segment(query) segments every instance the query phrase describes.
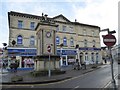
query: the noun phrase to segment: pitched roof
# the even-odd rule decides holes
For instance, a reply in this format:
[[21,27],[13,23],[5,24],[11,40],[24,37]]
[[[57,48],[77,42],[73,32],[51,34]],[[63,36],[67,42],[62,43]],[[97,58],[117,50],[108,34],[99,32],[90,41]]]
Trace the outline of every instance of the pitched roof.
[[52,18],[55,19],[61,17],[65,20],[69,22],[72,22],[66,18],[66,17],[61,14]]

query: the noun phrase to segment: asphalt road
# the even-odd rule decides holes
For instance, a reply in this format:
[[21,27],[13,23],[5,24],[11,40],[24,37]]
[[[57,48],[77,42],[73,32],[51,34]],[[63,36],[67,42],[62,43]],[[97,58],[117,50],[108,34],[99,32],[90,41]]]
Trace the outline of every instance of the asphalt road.
[[[106,86],[108,82],[110,82],[111,79],[112,81],[111,72],[111,66],[109,65],[104,65],[106,66],[102,66],[101,68],[83,75],[79,75],[73,78],[58,82],[46,84],[42,84],[30,85],[22,85],[18,86],[20,85],[12,86],[7,86],[10,88],[14,88],[12,87],[17,88],[19,88],[17,87],[22,88],[69,88],[73,89],[82,88],[102,88]],[[118,65],[116,64],[114,64],[114,73],[115,75],[118,74]]]

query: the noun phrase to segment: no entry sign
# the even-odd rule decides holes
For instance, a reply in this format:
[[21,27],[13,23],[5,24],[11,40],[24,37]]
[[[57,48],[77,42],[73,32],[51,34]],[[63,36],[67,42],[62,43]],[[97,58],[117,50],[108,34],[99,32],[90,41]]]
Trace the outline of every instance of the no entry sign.
[[47,47],[47,50],[50,54],[51,50],[51,46],[49,44]]
[[103,41],[105,45],[110,47],[111,46],[115,45],[116,41],[116,39],[114,35],[108,34],[104,36],[103,37]]

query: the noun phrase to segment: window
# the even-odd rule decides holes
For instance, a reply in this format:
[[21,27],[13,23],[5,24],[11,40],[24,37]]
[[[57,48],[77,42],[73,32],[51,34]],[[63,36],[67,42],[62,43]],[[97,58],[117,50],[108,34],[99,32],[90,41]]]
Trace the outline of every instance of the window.
[[31,36],[30,39],[30,45],[33,46],[35,45],[35,40],[34,36]]
[[66,26],[63,26],[63,31],[66,31]]
[[91,53],[91,60],[93,64],[94,62],[94,53]]
[[96,64],[98,64],[99,55],[100,54],[96,53]]
[[73,27],[70,27],[70,32],[73,32]]
[[23,28],[23,21],[19,20],[18,21],[18,28],[21,28],[19,29]]
[[96,35],[95,34],[94,30],[93,32],[92,30],[92,36]]
[[59,25],[56,30],[59,31]]
[[93,47],[95,47],[95,40],[93,40]]
[[22,39],[23,39],[21,35],[18,35],[17,39],[17,43],[18,45],[22,45]]
[[66,46],[67,46],[67,38],[65,36],[63,39],[63,45]]
[[35,22],[31,22],[30,25],[30,29],[32,29],[32,31],[35,27]]
[[58,35],[56,38],[56,45],[59,45],[60,43],[60,39]]
[[87,35],[86,29],[83,29],[83,35]]
[[85,38],[84,43],[84,47],[87,47],[87,40]]
[[70,46],[74,46],[74,41],[73,37],[71,37],[70,42]]
[[85,61],[88,61],[88,53],[85,53]]

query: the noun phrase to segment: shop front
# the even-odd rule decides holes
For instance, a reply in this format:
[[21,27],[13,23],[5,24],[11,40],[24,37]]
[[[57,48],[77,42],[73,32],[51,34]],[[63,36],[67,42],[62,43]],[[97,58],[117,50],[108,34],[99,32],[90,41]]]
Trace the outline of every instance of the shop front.
[[8,47],[8,54],[9,60],[8,64],[10,65],[10,64],[15,62],[16,59],[19,63],[19,68],[30,68],[34,67],[34,56],[38,55],[36,54],[37,52],[36,48],[12,48]]
[[88,48],[84,47],[86,48],[81,47],[80,49],[79,47],[80,53],[80,59],[82,62],[86,62],[87,66],[89,64],[96,64],[101,63],[102,58],[101,55],[101,49],[99,48],[89,48],[91,47]]
[[77,53],[75,49],[62,49],[62,52],[61,49],[57,49],[57,55],[60,55],[61,58],[60,63],[61,61],[61,66],[66,66],[72,64],[74,62],[75,62],[76,57]]

